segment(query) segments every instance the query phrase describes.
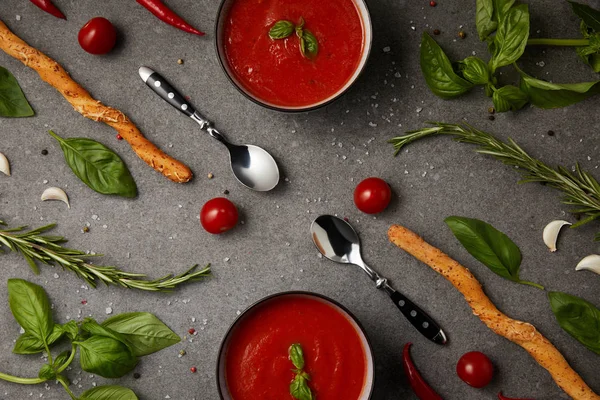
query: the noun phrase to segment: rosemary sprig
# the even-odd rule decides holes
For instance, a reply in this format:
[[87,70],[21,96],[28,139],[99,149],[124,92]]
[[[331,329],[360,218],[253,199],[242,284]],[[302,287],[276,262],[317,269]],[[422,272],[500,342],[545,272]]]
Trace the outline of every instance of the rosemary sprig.
[[[37,262],[49,265],[58,265],[66,270],[70,270],[93,287],[97,287],[98,281],[108,285],[114,285],[147,291],[167,291],[187,282],[197,281],[204,277],[210,275],[210,264],[198,271],[196,264],[185,272],[176,276],[170,275],[154,280],[148,280],[144,274],[126,272],[114,266],[96,266],[86,260],[94,256],[81,251],[67,248],[62,246],[67,240],[60,236],[42,235],[53,228],[56,224],[51,224],[42,227],[27,231],[25,226],[8,229],[0,229],[0,253],[4,246],[11,251],[19,253],[23,256],[35,273],[39,273]],[[4,221],[0,221],[0,225],[5,225]]]
[[[600,184],[592,175],[580,168],[579,164],[576,164],[573,172],[562,166],[554,168],[548,166],[539,160],[532,157],[510,138],[505,143],[492,135],[466,124],[452,124],[433,122],[431,127],[410,131],[405,135],[394,138],[388,141],[393,144],[397,155],[404,146],[415,141],[429,136],[442,135],[454,136],[455,141],[479,145],[477,152],[490,155],[498,159],[504,163],[515,167],[522,173],[523,177],[519,183],[532,182],[538,182],[559,190],[564,194],[563,203],[573,206],[572,213],[585,215],[583,218],[571,226],[574,228],[600,218]],[[600,241],[600,232],[595,237],[595,241]]]

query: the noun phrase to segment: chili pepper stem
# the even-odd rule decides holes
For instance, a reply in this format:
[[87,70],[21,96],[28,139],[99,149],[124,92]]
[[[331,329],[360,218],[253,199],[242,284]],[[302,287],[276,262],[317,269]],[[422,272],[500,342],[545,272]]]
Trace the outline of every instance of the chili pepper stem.
[[539,38],[536,38],[527,40],[527,46],[552,46],[575,47],[580,47],[587,46],[590,44],[588,39],[559,39]]

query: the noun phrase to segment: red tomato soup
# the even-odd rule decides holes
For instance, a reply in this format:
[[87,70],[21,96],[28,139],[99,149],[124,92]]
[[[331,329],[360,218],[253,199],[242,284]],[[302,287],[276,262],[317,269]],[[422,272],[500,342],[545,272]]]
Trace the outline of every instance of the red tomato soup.
[[[227,15],[224,26],[224,49],[230,69],[236,79],[250,94],[263,101],[277,106],[290,107],[300,107],[312,105],[327,99],[342,89],[356,71],[360,62],[364,46],[364,31],[362,19],[353,0],[234,0]],[[318,54],[310,60],[301,54],[299,38],[294,34],[284,39],[273,40],[269,36],[269,30],[277,21],[287,20],[297,25],[302,17],[305,22],[304,28],[314,34],[318,43]]]
[[317,299],[299,295],[287,295],[279,298],[274,298],[250,311],[238,324],[231,336],[225,360],[226,383],[233,400],[294,400],[290,393],[290,384],[294,378],[293,365],[288,355],[289,346],[297,342],[302,346],[305,362],[304,369],[310,376],[309,386],[318,400],[358,400],[365,385],[367,370],[366,354],[360,337],[353,325],[338,309]]

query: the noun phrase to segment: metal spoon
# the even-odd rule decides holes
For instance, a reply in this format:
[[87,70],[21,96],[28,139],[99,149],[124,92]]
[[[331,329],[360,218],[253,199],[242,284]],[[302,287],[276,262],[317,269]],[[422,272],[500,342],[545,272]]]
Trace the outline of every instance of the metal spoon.
[[213,127],[211,122],[205,118],[159,74],[147,67],[140,67],[139,74],[143,81],[157,94],[174,107],[195,121],[214,138],[224,144],[229,150],[232,171],[237,180],[245,186],[256,191],[268,191],[274,188],[279,182],[279,169],[273,157],[266,151],[258,146],[250,145],[235,145],[229,142]]
[[342,219],[329,215],[321,215],[313,221],[310,229],[313,241],[320,252],[327,258],[338,263],[357,265],[363,269],[376,284],[377,288],[384,290],[403,314],[419,332],[430,340],[438,344],[445,344],[447,339],[445,334],[436,322],[415,304],[388,284],[388,280],[377,273],[362,260],[359,237],[350,224]]

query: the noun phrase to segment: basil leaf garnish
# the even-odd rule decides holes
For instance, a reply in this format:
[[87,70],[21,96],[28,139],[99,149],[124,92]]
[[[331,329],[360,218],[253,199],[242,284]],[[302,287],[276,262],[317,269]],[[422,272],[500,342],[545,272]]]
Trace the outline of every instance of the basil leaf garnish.
[[430,35],[424,32],[422,38],[420,56],[420,65],[427,84],[434,94],[443,98],[449,98],[456,97],[468,91],[473,85],[455,73],[448,58],[441,48]]
[[[43,352],[45,349],[44,342],[29,332],[25,332],[18,338],[13,349],[13,353],[18,354],[35,354]],[[63,336],[64,332],[62,326],[58,324],[55,324],[51,333],[47,339],[47,345],[49,346],[53,344],[57,341]]]
[[56,378],[56,373],[54,369],[51,365],[47,364],[44,364],[40,369],[38,373],[38,378],[45,380],[51,380]]
[[74,342],[80,346],[80,361],[82,369],[88,372],[96,374],[106,378],[119,378],[123,376],[134,369],[137,364],[138,360],[127,345],[118,340],[109,337],[97,336],[91,336],[83,342]]
[[144,312],[131,312],[114,316],[102,322],[102,326],[120,334],[126,341],[137,357],[148,355],[180,342],[180,337],[176,334],[154,315]]
[[80,400],[139,400],[135,393],[130,389],[120,386],[113,385],[109,386],[101,386],[93,388],[83,393],[79,399]]
[[34,112],[24,95],[15,77],[4,67],[0,67],[0,117],[26,117],[33,116]]
[[548,295],[553,312],[561,328],[593,352],[600,354],[600,310],[591,303],[581,298],[560,292],[550,292]]
[[482,41],[486,39],[490,34],[496,30],[497,26],[497,22],[492,19],[494,12],[494,5],[493,0],[477,0],[476,5],[476,25],[479,37]]
[[513,6],[515,4],[516,0],[493,0],[494,4],[494,18],[496,22],[500,23],[508,12]]
[[290,385],[290,393],[295,399],[300,400],[313,400],[314,398],[312,392],[309,387],[306,378],[301,374],[297,374],[295,378]]
[[50,304],[47,296],[43,288],[37,285],[21,279],[9,279],[8,283],[9,305],[14,317],[25,331],[43,343],[48,344],[48,339],[54,328],[54,322],[52,317]]
[[582,4],[572,1],[568,1],[571,5],[573,12],[583,20],[585,24],[597,32],[600,32],[600,11],[592,8],[584,4]]
[[490,76],[488,66],[485,62],[477,57],[471,56],[458,63],[459,71],[462,76],[468,81],[474,84],[483,85],[487,84],[490,80]]
[[537,107],[546,109],[564,107],[584,100],[596,94],[600,93],[600,81],[578,83],[572,84],[562,84],[552,83],[534,78],[519,70],[521,76],[520,89],[528,95],[530,103]]
[[269,31],[269,35],[271,39],[283,39],[291,36],[294,31],[294,25],[292,22],[285,20],[277,21]]
[[495,90],[492,97],[495,109],[498,112],[506,112],[510,110],[516,111],[524,107],[528,100],[528,95],[517,87],[512,85],[507,85]]
[[305,364],[303,352],[302,348],[300,344],[292,344],[289,349],[289,355],[290,359],[297,370],[301,370],[303,369]]
[[305,49],[303,55],[308,58],[313,58],[317,55],[319,46],[318,47],[318,42],[315,36],[308,30],[304,30],[303,35],[303,40],[305,44]]
[[528,40],[530,27],[528,6],[524,3],[509,10],[504,17],[500,20],[497,32],[494,41],[494,51],[489,64],[493,74],[497,68],[511,64],[515,62],[520,58],[524,51]]
[[63,151],[66,162],[78,178],[88,186],[95,191],[102,194],[112,194],[127,197],[135,197],[137,194],[137,187],[127,167],[118,155],[110,149],[102,144],[90,139],[81,138],[63,139],[52,131],[48,133],[58,141]]
[[594,72],[600,72],[600,32],[591,32],[587,25],[582,20],[581,25],[581,30],[584,37],[589,40],[589,46],[579,47],[575,49],[580,58],[594,70]]
[[480,220],[463,217],[452,216],[445,219],[446,224],[449,226],[455,236],[470,254],[479,261],[485,265],[493,272],[502,277],[518,283],[530,285],[538,288],[543,289],[540,285],[519,279],[519,270],[522,258],[521,252],[515,243],[503,233],[497,230],[490,225]]

